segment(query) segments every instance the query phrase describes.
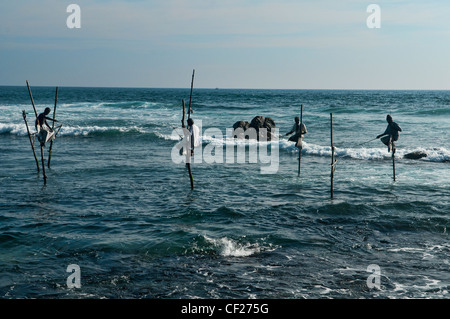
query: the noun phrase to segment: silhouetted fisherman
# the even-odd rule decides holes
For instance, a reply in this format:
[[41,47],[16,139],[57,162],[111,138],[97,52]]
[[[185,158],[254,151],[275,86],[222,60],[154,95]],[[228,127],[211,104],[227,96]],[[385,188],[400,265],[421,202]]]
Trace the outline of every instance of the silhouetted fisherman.
[[308,132],[304,123],[300,123],[300,119],[299,117],[295,117],[295,123],[292,128],[289,132],[285,134],[285,136],[295,133],[294,135],[289,138],[289,141],[297,142],[295,146],[298,147],[300,141],[300,147],[302,140],[301,142],[302,135],[306,134]]
[[[388,152],[392,151],[391,150],[391,142],[397,141],[399,137],[399,132],[403,131],[395,121],[394,123],[391,115],[387,115],[386,120],[388,123],[388,125],[384,133],[379,135],[376,137],[377,139],[383,136],[384,136],[381,140],[387,147],[388,145]],[[395,152],[395,148],[393,151]]]

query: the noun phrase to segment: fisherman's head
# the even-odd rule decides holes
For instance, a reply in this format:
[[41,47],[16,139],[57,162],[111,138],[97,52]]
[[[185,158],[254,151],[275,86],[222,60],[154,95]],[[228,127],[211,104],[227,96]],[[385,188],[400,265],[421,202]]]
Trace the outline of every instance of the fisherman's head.
[[386,120],[388,123],[392,123],[393,120],[391,115],[388,114],[386,118]]
[[46,109],[45,107],[44,114],[47,115],[51,112],[51,110],[48,106]]
[[298,123],[300,122],[300,118],[299,117],[295,117],[295,122]]
[[188,126],[192,126],[194,123],[195,122],[191,119],[193,118],[189,118],[187,121]]

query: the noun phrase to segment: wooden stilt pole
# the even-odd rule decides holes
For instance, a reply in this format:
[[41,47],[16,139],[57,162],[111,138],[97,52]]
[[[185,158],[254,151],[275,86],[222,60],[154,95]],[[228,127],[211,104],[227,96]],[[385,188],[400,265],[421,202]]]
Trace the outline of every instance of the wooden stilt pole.
[[395,153],[396,151],[394,142],[391,137],[391,146],[392,156],[393,172],[393,178],[394,182],[396,181],[395,164]]
[[333,114],[331,113],[330,112],[331,131],[331,150],[332,154],[331,161],[331,199],[333,199],[334,193],[334,175],[337,161],[335,159],[335,149],[333,141]]
[[28,80],[26,81],[28,89],[28,90],[30,97],[33,108],[35,113],[35,114],[37,120],[38,115],[35,105],[33,97],[31,91],[30,86],[28,82]]
[[24,109],[23,112],[22,112],[26,127],[29,139],[33,153],[36,162],[38,174],[40,170],[40,169],[38,160],[36,154],[34,146],[34,142],[32,141],[31,134],[29,130],[28,124],[26,118],[26,113]]
[[298,176],[300,176],[301,170],[301,161],[302,143],[302,129],[303,123],[302,119],[303,113],[303,105],[301,105],[300,120],[300,136],[297,141],[297,146],[299,150],[298,168]]
[[[192,191],[194,188],[194,182],[190,163],[191,161],[191,156],[190,149],[187,144],[185,148],[186,154],[186,166],[188,170],[190,181]],[[182,127],[185,135],[186,135],[186,127],[184,122],[185,120],[185,102],[183,98],[182,103],[183,110],[182,121]],[[185,138],[185,140],[188,140],[186,137]]]
[[44,185],[46,184],[47,178],[45,171],[45,167],[44,154],[44,144],[42,143],[40,144],[41,152],[41,158],[43,174],[44,181]]
[[[55,117],[56,111],[57,102],[58,94],[58,87],[56,87],[55,100],[53,115],[52,131],[53,130],[54,130]],[[53,138],[50,143],[48,159],[48,168],[50,168],[51,154],[52,154]]]
[[190,179],[191,188],[193,191],[194,187],[194,182],[192,173],[191,168],[191,167],[190,163],[185,164],[187,165],[189,175]]
[[182,106],[183,110],[181,124],[182,122],[182,128],[185,128],[185,102],[183,98],[182,101]]
[[194,68],[192,75],[191,86],[190,97],[189,104],[188,115],[188,119],[190,118],[192,107],[191,109],[192,102],[193,86],[194,80],[195,70]]

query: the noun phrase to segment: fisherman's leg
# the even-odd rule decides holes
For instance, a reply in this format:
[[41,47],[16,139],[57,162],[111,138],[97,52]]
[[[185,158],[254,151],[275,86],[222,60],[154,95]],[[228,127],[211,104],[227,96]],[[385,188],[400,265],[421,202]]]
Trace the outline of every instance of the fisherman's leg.
[[302,148],[302,142],[303,138],[300,134],[297,138],[295,146],[296,147],[300,149]]
[[385,136],[381,138],[381,140],[387,147],[388,145],[388,152],[390,152],[391,146],[391,140],[389,136]]

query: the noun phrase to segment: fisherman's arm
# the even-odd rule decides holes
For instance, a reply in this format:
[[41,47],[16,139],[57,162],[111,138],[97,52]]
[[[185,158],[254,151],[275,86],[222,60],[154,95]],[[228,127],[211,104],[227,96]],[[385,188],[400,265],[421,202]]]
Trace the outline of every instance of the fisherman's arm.
[[385,131],[385,132],[381,134],[376,137],[377,139],[383,136],[388,135],[390,134],[389,127],[390,126],[388,126]]
[[296,128],[296,127],[295,123],[294,125],[289,132],[285,134],[285,136],[289,135],[295,132]]

